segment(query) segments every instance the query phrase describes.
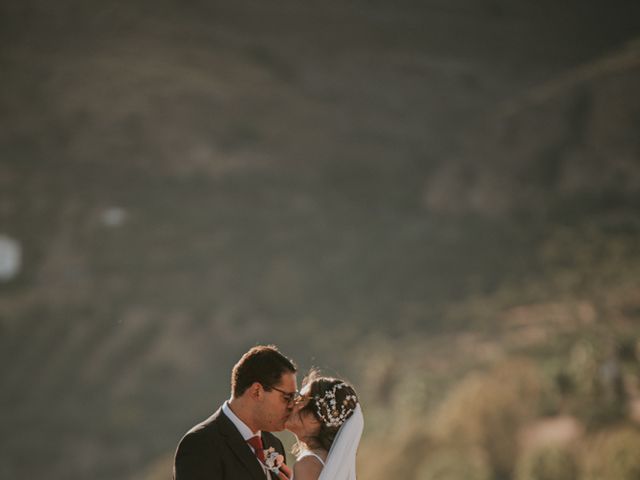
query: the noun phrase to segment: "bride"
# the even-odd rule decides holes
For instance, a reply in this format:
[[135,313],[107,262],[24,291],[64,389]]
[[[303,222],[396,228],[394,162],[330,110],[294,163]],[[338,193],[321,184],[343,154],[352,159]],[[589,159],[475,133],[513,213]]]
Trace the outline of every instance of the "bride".
[[297,441],[294,450],[297,460],[293,468],[293,479],[298,480],[356,480],[355,464],[356,454],[364,424],[362,412],[355,392],[352,386],[339,379],[320,376],[317,371],[312,371],[303,381],[303,387],[301,391],[301,398],[295,406],[284,428],[295,434]]

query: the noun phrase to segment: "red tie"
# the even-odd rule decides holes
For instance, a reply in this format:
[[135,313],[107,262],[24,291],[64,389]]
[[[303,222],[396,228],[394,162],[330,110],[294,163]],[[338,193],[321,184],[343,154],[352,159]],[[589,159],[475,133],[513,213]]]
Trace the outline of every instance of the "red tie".
[[265,462],[264,450],[262,440],[260,436],[255,436],[248,439],[247,441],[253,448],[255,452],[256,457],[263,463]]

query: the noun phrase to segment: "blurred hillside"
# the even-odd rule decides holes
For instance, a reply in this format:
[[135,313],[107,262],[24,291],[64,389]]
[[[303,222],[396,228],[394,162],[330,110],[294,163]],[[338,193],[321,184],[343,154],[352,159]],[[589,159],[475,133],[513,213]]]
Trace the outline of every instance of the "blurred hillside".
[[566,480],[573,479],[633,479],[640,475],[640,299],[640,232],[639,215],[640,146],[638,142],[640,103],[640,45],[636,40],[621,50],[567,72],[510,100],[488,116],[485,125],[466,139],[463,154],[439,167],[425,184],[425,207],[439,215],[469,219],[478,216],[518,224],[542,234],[529,256],[536,258],[529,273],[515,281],[504,282],[490,294],[470,295],[445,309],[446,324],[466,325],[458,331],[416,339],[409,336],[394,343],[374,338],[365,350],[381,352],[375,359],[362,352],[363,385],[370,399],[369,432],[360,460],[361,473],[367,478],[464,479]]
[[636,40],[620,51],[571,70],[552,80],[535,87],[497,110],[485,126],[466,139],[465,153],[461,157],[445,163],[431,177],[425,193],[427,207],[441,213],[477,213],[490,216],[510,214],[531,217],[549,217],[555,220],[585,218],[589,216],[610,217],[613,210],[619,218],[625,211],[633,216],[640,201],[640,152],[639,133],[640,90],[637,86],[640,75],[640,41]]
[[[618,0],[605,6],[581,2],[472,1],[326,2],[321,5],[292,1],[110,3],[66,1],[55,4],[39,1],[0,3],[0,233],[20,244],[23,265],[18,275],[0,283],[0,423],[2,431],[1,478],[166,478],[176,440],[228,396],[228,374],[237,357],[255,342],[275,342],[304,368],[315,364],[349,376],[360,388],[371,419],[361,459],[364,477],[375,479],[401,464],[408,478],[442,478],[425,451],[443,451],[442,463],[468,457],[473,471],[508,479],[531,463],[512,464],[521,452],[486,450],[494,437],[514,449],[515,438],[548,417],[564,419],[571,445],[588,446],[610,427],[631,424],[636,362],[639,239],[638,48],[640,5]],[[456,441],[467,400],[504,382],[504,409],[528,397],[504,430],[481,423],[465,443]],[[623,353],[625,387],[608,403],[584,394],[578,382],[600,382],[599,377],[561,370],[569,355],[601,366],[612,350]],[[581,345],[592,345],[597,354],[581,353]]]

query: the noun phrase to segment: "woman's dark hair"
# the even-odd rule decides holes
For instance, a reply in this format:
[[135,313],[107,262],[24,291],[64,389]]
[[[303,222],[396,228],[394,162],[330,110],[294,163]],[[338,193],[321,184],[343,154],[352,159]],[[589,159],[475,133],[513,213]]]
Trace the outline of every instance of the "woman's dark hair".
[[[321,376],[319,371],[314,369],[304,379],[302,383],[303,388],[309,386],[307,393],[309,400],[305,407],[300,410],[300,414],[312,414],[320,423],[320,429],[317,435],[313,437],[310,447],[320,447],[328,452],[342,423],[352,416],[358,400],[355,390],[348,382],[335,378]],[[338,412],[343,411],[344,415],[339,425],[329,425],[333,416],[328,404],[323,400],[328,391],[335,391],[335,400],[338,407]],[[298,454],[302,448],[299,444],[294,446],[294,454]],[[339,388],[334,388],[338,385],[343,385]]]
[[241,357],[232,370],[231,385],[232,395],[236,398],[240,396],[252,385],[256,382],[260,383],[266,388],[273,387],[279,383],[284,372],[296,373],[297,369],[294,363],[286,357],[273,345],[266,346],[257,346],[252,348]]

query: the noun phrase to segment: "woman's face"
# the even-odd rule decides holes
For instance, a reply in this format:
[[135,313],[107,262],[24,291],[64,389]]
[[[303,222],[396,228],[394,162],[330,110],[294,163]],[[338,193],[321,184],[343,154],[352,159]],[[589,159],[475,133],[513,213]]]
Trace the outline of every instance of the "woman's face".
[[303,409],[307,406],[309,399],[309,386],[307,385],[301,390],[301,400],[295,405],[291,414],[285,425],[285,428],[290,431],[300,439],[307,437],[314,436],[319,432],[321,424],[312,412]]

